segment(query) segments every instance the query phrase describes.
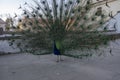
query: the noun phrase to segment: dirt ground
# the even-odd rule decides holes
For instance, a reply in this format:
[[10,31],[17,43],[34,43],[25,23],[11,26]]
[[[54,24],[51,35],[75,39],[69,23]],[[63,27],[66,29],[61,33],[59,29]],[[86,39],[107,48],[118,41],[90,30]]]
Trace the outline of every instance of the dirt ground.
[[49,55],[37,56],[29,54],[11,54],[13,55],[0,56],[0,80],[119,80],[120,78],[120,55],[118,56],[112,56],[108,58],[109,57],[100,58],[96,60],[92,59],[81,60],[79,59],[71,58],[63,56],[64,61],[57,63],[56,61],[56,57],[53,55]]
[[[56,60],[56,56],[52,54],[50,55],[43,55],[41,56],[24,53],[25,54],[16,54],[6,55],[0,56],[0,80],[120,80],[120,50],[116,43],[112,44],[111,43],[113,50],[113,55],[106,55],[98,57],[92,57],[85,59],[81,59],[72,58],[64,56],[61,57],[65,60],[64,61],[57,63]],[[119,42],[118,40],[117,42]]]

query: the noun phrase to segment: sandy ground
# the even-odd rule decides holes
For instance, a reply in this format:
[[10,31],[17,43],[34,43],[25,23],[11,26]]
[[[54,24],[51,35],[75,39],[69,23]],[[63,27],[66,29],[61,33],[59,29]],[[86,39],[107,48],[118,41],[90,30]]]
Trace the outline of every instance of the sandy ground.
[[[56,60],[56,56],[52,55],[46,55],[38,56],[30,54],[15,54],[0,56],[0,80],[120,80],[120,51],[119,47],[117,43],[111,44],[111,45],[113,49],[113,56],[109,55],[106,55],[98,57],[93,57],[85,59],[77,59],[64,56],[61,57],[65,60],[64,61],[57,63]],[[120,40],[116,41],[119,42]]]

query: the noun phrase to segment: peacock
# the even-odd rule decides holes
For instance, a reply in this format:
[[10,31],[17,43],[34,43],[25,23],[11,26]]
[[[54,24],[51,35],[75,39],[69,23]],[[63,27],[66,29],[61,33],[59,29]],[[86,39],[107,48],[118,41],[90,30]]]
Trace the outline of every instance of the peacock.
[[55,42],[55,39],[53,43],[54,45],[54,49],[53,47],[54,51],[53,51],[55,56],[56,54],[57,56],[57,62],[62,61],[63,61],[61,58],[62,53],[60,52],[62,52],[62,48],[61,41],[57,40]]

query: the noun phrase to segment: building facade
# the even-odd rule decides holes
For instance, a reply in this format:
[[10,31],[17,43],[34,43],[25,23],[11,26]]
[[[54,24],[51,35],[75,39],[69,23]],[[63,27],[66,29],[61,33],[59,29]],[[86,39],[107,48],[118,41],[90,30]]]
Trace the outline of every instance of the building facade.
[[112,13],[113,16],[117,14],[118,11],[119,13],[120,9],[120,0],[94,0],[93,7],[100,8],[100,7],[105,10],[108,14],[111,13]]
[[105,25],[109,24],[107,28],[109,29],[107,30],[115,30],[116,32],[120,32],[120,23],[119,25],[120,21],[120,17],[119,19],[120,15],[120,0],[93,0],[94,4],[93,2],[93,6],[94,8],[99,10],[100,9],[104,10],[106,15],[110,16],[107,18],[108,20]]
[[6,23],[0,18],[0,33],[1,35],[4,30],[5,32],[5,27]]

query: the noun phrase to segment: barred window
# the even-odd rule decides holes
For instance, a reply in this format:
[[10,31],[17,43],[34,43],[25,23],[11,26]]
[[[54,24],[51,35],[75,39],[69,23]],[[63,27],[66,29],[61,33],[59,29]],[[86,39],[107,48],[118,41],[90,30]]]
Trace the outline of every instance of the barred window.
[[102,15],[102,7],[98,7],[97,10],[96,15],[98,16]]

